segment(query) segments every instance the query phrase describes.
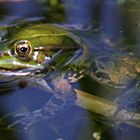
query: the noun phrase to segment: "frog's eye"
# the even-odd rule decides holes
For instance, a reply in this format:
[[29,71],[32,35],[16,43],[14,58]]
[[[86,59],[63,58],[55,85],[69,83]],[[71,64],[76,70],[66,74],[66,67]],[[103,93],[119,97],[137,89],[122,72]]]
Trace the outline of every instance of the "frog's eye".
[[15,45],[14,51],[16,55],[17,56],[21,58],[22,59],[26,59],[28,56],[29,58],[29,56],[32,52],[32,47],[30,42],[26,40],[22,40],[22,41],[17,42]]

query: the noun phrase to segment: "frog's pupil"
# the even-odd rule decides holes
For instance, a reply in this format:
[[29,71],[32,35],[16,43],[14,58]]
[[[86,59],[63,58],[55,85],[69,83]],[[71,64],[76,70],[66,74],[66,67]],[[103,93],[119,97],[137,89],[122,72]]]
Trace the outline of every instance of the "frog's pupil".
[[26,53],[28,50],[29,49],[25,46],[24,46],[20,48],[20,51],[24,53]]

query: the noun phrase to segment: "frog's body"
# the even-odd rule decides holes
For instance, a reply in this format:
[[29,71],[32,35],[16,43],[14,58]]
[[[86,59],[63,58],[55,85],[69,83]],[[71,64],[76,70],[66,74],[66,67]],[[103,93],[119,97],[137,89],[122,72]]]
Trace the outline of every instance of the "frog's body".
[[45,118],[49,118],[61,110],[69,104],[73,103],[75,100],[75,93],[69,83],[74,82],[78,80],[84,76],[89,75],[95,80],[102,84],[104,84],[115,87],[121,88],[125,86],[129,80],[134,79],[139,71],[139,63],[138,59],[133,56],[123,55],[113,57],[113,60],[107,59],[107,56],[100,55],[100,57],[96,56],[96,51],[89,50],[89,49],[81,39],[72,33],[62,28],[58,27],[54,25],[46,24],[34,25],[25,25],[6,28],[2,28],[0,34],[0,74],[1,81],[13,81],[18,83],[24,80],[32,85],[37,85],[42,87],[48,91],[55,94],[50,100],[43,108],[38,110],[31,113],[26,113],[22,115],[23,119],[17,121],[13,124],[19,123],[24,124],[26,128],[32,124],[33,120]]
[[[29,79],[31,74],[34,78],[37,76],[42,77],[48,75],[50,76],[51,73],[55,74],[54,73],[55,69],[58,73],[58,71],[65,72],[69,70],[70,71],[75,71],[76,74],[81,68],[82,66],[85,70],[85,68],[89,67],[89,64],[87,56],[86,58],[88,52],[83,42],[81,42],[79,38],[71,33],[61,28],[47,24],[49,25],[34,25],[22,26],[20,27],[18,26],[7,29],[2,29],[1,32],[3,39],[2,37],[0,52],[0,76],[2,77],[9,76],[18,78]],[[29,47],[29,52],[25,53],[20,52],[20,47],[23,47]],[[68,75],[72,74],[68,72],[67,75]],[[44,72],[39,72],[39,71],[43,71]],[[36,74],[36,73],[40,73],[41,74]],[[68,66],[71,65],[70,67]]]
[[[46,25],[34,25],[36,26],[19,27],[9,28],[7,37],[4,42],[3,40],[1,43],[1,55],[0,68],[4,70],[8,69],[13,72],[19,70],[36,67],[48,60],[57,52],[63,49],[66,53],[66,51],[70,53],[63,55],[63,59],[55,63],[58,64],[54,66],[59,67],[60,67],[60,65],[64,63],[68,63],[71,57],[75,52],[75,51],[79,49],[84,49],[77,43],[81,43],[75,41],[79,41],[75,37],[75,36],[63,29],[50,25],[44,26]],[[21,44],[26,45],[26,44],[32,47],[29,53],[22,56],[22,54],[19,54],[18,50],[16,50],[16,46],[17,46]],[[4,28],[3,31],[5,31]]]
[[[87,47],[81,39],[75,35],[62,28],[56,27],[58,26],[48,24],[34,25],[28,25],[24,25],[6,28],[2,28],[0,34],[1,40],[0,45],[1,43],[0,52],[0,77],[2,82],[8,82],[20,85],[26,82],[30,85],[34,85],[43,88],[49,92],[54,94],[50,100],[44,107],[36,112],[28,113],[23,114],[23,119],[18,121],[13,124],[19,123],[24,124],[26,129],[30,125],[32,121],[36,120],[39,116],[41,120],[43,118],[48,118],[52,117],[59,112],[69,105],[74,103],[76,96],[75,92],[70,85],[69,82],[73,82],[79,79],[89,72],[88,70],[91,63],[88,56],[88,51]],[[26,121],[30,116],[30,122]]]

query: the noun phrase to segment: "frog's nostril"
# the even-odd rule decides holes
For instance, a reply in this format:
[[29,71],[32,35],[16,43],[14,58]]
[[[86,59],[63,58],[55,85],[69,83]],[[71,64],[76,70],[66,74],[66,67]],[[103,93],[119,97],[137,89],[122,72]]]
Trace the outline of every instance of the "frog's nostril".
[[0,43],[2,43],[6,41],[7,41],[8,32],[5,30],[0,30]]

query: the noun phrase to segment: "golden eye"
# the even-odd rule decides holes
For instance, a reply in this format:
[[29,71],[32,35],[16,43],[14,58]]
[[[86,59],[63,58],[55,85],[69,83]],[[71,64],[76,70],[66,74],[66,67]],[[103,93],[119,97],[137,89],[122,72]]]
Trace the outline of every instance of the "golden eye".
[[24,59],[28,57],[32,52],[32,47],[30,42],[26,40],[22,40],[20,41],[15,44],[15,46],[14,51],[17,56],[23,58]]

